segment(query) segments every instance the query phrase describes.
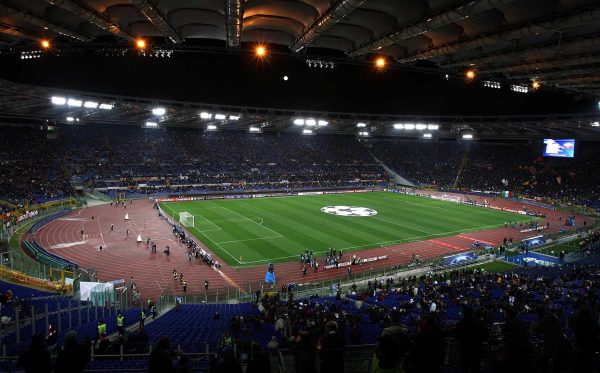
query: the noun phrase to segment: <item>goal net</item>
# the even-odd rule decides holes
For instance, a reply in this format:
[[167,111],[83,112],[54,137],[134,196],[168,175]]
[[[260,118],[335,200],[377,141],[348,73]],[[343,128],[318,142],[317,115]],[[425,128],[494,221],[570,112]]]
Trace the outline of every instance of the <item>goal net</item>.
[[187,212],[188,211],[184,211],[179,213],[179,223],[185,227],[194,227],[194,216]]
[[443,200],[451,202],[460,203],[462,202],[462,197],[457,196],[445,195],[444,194]]

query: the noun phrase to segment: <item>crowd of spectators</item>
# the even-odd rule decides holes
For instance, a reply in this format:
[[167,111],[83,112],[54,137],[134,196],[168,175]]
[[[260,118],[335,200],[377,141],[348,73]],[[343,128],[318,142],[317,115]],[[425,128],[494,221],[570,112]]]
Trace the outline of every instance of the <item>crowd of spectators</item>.
[[122,187],[133,197],[177,193],[198,193],[306,188],[362,187],[385,183],[388,178],[376,158],[408,180],[418,185],[433,185],[442,188],[479,189],[496,191],[508,190],[529,196],[544,197],[592,206],[599,205],[600,186],[597,171],[600,162],[597,150],[584,142],[574,159],[542,158],[535,144],[518,142],[506,143],[496,142],[373,140],[369,149],[352,136],[336,135],[302,136],[291,133],[250,134],[241,132],[207,132],[194,129],[167,129],[153,130],[112,126],[61,126],[53,137],[38,127],[4,127],[0,145],[0,211],[5,215],[16,208],[74,194],[72,181],[96,188]]
[[502,191],[507,190],[531,197],[543,197],[568,203],[573,203],[600,209],[600,179],[596,171],[600,166],[600,159],[598,151],[592,144],[584,144],[574,159],[541,157],[542,149],[534,144],[517,142],[502,143],[496,142],[466,142],[452,141],[424,142],[400,140],[379,140],[374,142],[373,149],[374,156],[399,174],[417,185],[434,185],[440,188],[470,190]]
[[[600,346],[598,293],[600,282],[595,273],[587,268],[575,268],[560,269],[543,268],[518,270],[504,273],[491,273],[479,270],[463,270],[435,275],[396,279],[384,278],[359,290],[354,284],[347,299],[332,299],[290,300],[283,302],[277,297],[266,296],[262,299],[263,315],[268,322],[273,322],[289,343],[289,347],[296,358],[297,372],[313,372],[319,356],[322,366],[335,367],[343,372],[344,346],[369,342],[368,334],[374,331],[381,332],[373,364],[376,372],[440,372],[448,351],[448,340],[457,342],[459,354],[457,362],[463,372],[478,372],[483,365],[485,371],[503,372],[510,371],[525,372],[534,367],[541,372],[591,372],[594,356]],[[337,334],[334,352],[327,351],[325,339],[333,333]],[[359,311],[355,300],[363,304]]]
[[20,207],[38,202],[43,202],[51,199],[73,194],[73,189],[68,176],[63,167],[62,153],[57,150],[53,141],[46,138],[46,133],[37,128],[19,127],[20,128],[4,127],[0,139],[0,192],[0,200],[6,201],[0,207],[5,211],[15,206]]

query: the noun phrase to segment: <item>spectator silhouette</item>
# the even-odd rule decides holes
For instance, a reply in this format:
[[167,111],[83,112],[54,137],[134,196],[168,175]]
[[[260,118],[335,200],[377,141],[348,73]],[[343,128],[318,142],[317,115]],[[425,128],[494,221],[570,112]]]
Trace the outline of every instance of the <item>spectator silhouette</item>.
[[170,343],[168,337],[162,336],[157,343],[155,347],[152,351],[149,357],[149,373],[166,373],[171,372],[173,363],[171,357],[170,347]]
[[460,350],[460,363],[461,373],[476,373],[480,371],[480,367],[483,354],[483,343],[487,341],[488,337],[487,329],[481,320],[477,319],[474,315],[473,310],[469,307],[464,307],[463,312],[463,319],[456,324],[455,336],[458,341]]
[[55,364],[55,372],[68,373],[78,373],[83,372],[87,365],[89,358],[89,351],[84,345],[77,342],[77,333],[71,330],[65,337],[63,346],[58,353],[58,355]]
[[40,333],[37,333],[33,335],[31,344],[28,349],[21,354],[17,364],[25,368],[25,373],[48,373],[52,372],[52,367],[51,356],[44,344],[44,335]]

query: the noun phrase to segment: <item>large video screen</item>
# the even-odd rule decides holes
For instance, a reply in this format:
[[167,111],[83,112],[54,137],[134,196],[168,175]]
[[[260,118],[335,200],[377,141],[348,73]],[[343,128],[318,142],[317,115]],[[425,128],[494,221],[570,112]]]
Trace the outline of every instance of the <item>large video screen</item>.
[[549,157],[554,157],[573,158],[575,154],[575,139],[544,139],[544,150],[543,155]]

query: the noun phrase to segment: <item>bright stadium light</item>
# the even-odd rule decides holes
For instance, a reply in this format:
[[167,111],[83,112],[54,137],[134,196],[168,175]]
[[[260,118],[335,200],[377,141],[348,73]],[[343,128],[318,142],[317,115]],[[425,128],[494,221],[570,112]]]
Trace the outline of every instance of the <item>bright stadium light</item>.
[[57,96],[52,96],[51,98],[51,102],[56,105],[65,105],[67,101],[66,98]]
[[385,67],[387,62],[385,58],[384,57],[380,57],[375,60],[375,64],[376,68],[381,69],[382,69]]
[[439,125],[435,124],[429,124],[428,126],[427,124],[427,129],[430,130],[437,130],[439,129]]
[[306,120],[305,123],[308,126],[316,126],[317,123],[315,119],[312,119],[310,118]]
[[234,120],[239,120],[240,118],[240,116],[232,115],[230,115],[229,118],[229,120],[236,121]]
[[212,118],[212,114],[210,113],[205,112],[201,112],[200,114],[200,118],[203,119],[210,119]]
[[305,129],[301,132],[306,135],[310,135],[313,134],[313,131],[309,129]]
[[322,120],[318,120],[318,126],[326,126],[328,125],[328,121]]
[[161,116],[165,114],[166,113],[166,109],[162,107],[157,107],[152,109],[152,114],[157,116]]
[[252,127],[249,127],[249,132],[256,133],[262,132],[261,131],[261,129],[257,127],[253,126],[250,126]]
[[262,58],[266,56],[267,52],[267,51],[266,47],[262,45],[258,45],[255,49],[255,54],[258,58]]
[[215,119],[220,120],[224,120],[226,119],[226,115],[222,114],[215,114]]
[[365,123],[360,122],[358,123],[357,123],[356,127],[360,128],[364,128],[368,125]]
[[216,130],[217,128],[217,126],[215,125],[207,125],[207,130],[212,131]]
[[158,123],[156,122],[151,121],[147,121],[146,123],[145,121],[145,126],[143,127],[148,128],[158,128]]
[[462,137],[462,139],[467,140],[472,140],[473,138],[473,134],[463,134]]
[[74,122],[75,120],[75,118],[73,117],[66,117],[66,121],[69,122]]
[[404,129],[404,124],[400,123],[397,123],[393,125],[394,129]]
[[105,110],[112,110],[112,109],[114,105],[110,104],[102,103],[104,104],[100,104],[99,108]]
[[427,127],[427,125],[423,124],[416,124],[415,126],[416,130],[425,130]]
[[84,103],[84,107],[86,108],[90,108],[95,109],[97,108],[99,104],[96,102],[91,101],[87,101]]
[[415,128],[415,124],[407,123],[405,124],[404,125],[404,129],[409,130],[414,130]]
[[83,106],[82,105],[82,101],[81,100],[73,99],[69,98],[67,102],[68,106],[79,107]]
[[143,39],[140,38],[135,41],[135,43],[136,47],[140,50],[144,50],[146,47],[146,41]]
[[301,118],[296,118],[298,119],[294,119],[293,124],[296,125],[303,125],[305,124],[305,120]]
[[598,121],[593,122],[591,123],[592,127],[600,127],[600,122]]
[[367,137],[369,136],[369,132],[367,131],[360,131],[359,130],[358,135],[363,137]]
[[51,44],[49,40],[45,39],[41,41],[40,44],[43,49],[49,49],[51,46]]
[[432,134],[430,133],[424,133],[423,136],[423,138],[432,138]]

